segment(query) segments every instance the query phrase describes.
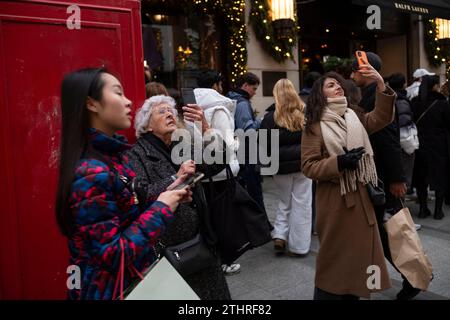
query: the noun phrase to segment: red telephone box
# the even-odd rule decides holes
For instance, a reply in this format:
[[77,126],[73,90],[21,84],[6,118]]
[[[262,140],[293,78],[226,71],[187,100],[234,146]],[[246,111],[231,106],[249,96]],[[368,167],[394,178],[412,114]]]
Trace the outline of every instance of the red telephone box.
[[[64,74],[77,69],[104,65],[121,79],[127,97],[134,102],[134,106],[142,104],[145,97],[142,44],[140,0],[79,0],[75,1],[53,0],[12,0],[0,2],[0,133],[0,173],[1,177],[0,190],[2,197],[0,203],[0,299],[65,299],[68,261],[67,241],[59,232],[55,221],[54,204],[56,190],[58,153],[60,130],[60,87]],[[79,8],[80,28],[76,29],[76,12]],[[78,5],[68,11],[70,5]]]

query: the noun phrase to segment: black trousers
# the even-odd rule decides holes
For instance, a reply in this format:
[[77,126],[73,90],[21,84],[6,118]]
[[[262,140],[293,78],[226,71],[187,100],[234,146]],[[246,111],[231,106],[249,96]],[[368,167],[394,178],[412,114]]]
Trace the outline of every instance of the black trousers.
[[359,300],[359,297],[351,294],[339,295],[327,292],[319,288],[315,287],[314,292],[314,300]]
[[245,164],[240,170],[239,174],[241,178],[239,181],[242,186],[246,188],[249,194],[261,208],[266,212],[263,197],[260,172],[257,172],[256,165],[252,164]]
[[[429,182],[430,178],[429,165],[426,159],[426,155],[422,152],[416,151],[415,163],[414,164],[413,185],[416,189],[417,193],[421,206],[427,207],[428,192]],[[442,179],[438,179],[434,176],[433,180],[440,180],[433,183],[432,189],[434,189],[435,193],[436,200],[439,198],[444,198],[450,200],[450,190],[449,185],[450,177],[443,176]]]

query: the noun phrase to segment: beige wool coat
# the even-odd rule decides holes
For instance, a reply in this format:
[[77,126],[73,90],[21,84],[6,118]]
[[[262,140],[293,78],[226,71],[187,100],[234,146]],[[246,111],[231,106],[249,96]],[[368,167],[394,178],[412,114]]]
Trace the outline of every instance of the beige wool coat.
[[[315,286],[330,293],[342,295],[349,294],[361,297],[370,298],[370,293],[390,288],[391,284],[386,265],[374,210],[365,186],[359,183],[356,191],[348,193],[343,197],[340,193],[339,177],[342,173],[338,170],[337,156],[330,156],[327,152],[319,123],[314,123],[309,131],[303,131],[301,147],[302,170],[305,176],[317,181],[316,198],[316,229],[319,237],[320,247],[317,257],[316,264]],[[375,108],[372,112],[365,114],[357,113],[363,125],[369,134],[380,130],[393,121],[394,113],[395,92],[388,87],[384,93],[377,92]],[[372,288],[378,284],[371,278],[367,286],[368,278],[374,275],[374,271],[368,268],[373,265],[378,266],[380,275],[378,288]]]

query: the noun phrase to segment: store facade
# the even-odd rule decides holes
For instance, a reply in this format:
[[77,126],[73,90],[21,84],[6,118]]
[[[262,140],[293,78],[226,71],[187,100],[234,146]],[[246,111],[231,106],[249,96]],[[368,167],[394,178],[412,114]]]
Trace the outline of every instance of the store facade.
[[[312,63],[318,59],[322,62],[329,56],[336,56],[344,58],[351,58],[355,50],[373,51],[380,55],[383,61],[382,75],[387,76],[395,72],[404,73],[412,82],[412,72],[418,68],[426,68],[441,75],[442,80],[445,76],[445,62],[448,66],[446,48],[440,42],[435,40],[434,22],[436,18],[448,18],[450,14],[450,2],[446,0],[428,1],[397,1],[347,0],[332,2],[320,0],[312,1],[298,1],[298,14],[301,28],[300,37],[301,69],[308,69]],[[374,19],[379,19],[379,26],[371,29]],[[432,39],[428,36],[430,31],[434,32]]]
[[[258,115],[262,115],[267,107],[273,103],[272,90],[274,84],[279,78],[288,77],[299,90],[299,75],[298,52],[296,46],[296,31],[294,26],[291,41],[284,41],[290,45],[283,47],[283,42],[260,40],[275,37],[271,28],[264,29],[262,33],[255,34],[254,29],[263,25],[267,27],[271,22],[269,16],[266,24],[259,20],[251,20],[252,14],[261,15],[269,13],[271,1],[232,0],[228,1],[180,1],[142,0],[143,40],[145,62],[153,69],[153,81],[161,82],[171,89],[178,90],[183,87],[196,87],[195,77],[200,69],[212,69],[221,72],[225,79],[223,86],[225,91],[233,88],[233,82],[238,75],[247,70],[256,74],[261,80],[261,86],[253,100],[253,105]],[[294,0],[288,0],[292,7],[294,13]]]

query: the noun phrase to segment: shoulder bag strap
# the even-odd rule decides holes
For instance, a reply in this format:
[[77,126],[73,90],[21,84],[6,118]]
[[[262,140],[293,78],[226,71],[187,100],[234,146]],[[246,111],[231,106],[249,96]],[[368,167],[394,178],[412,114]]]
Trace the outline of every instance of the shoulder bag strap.
[[436,104],[438,100],[435,100],[422,114],[416,122],[417,125],[419,122],[432,107]]
[[[123,239],[121,238],[120,237],[119,241],[121,253],[119,264],[119,268],[114,289],[112,299],[115,300],[119,297],[120,300],[124,300],[124,288],[123,290],[124,282],[125,262],[125,257]],[[117,292],[118,288],[120,290],[119,292],[120,296],[118,297],[117,296]]]

